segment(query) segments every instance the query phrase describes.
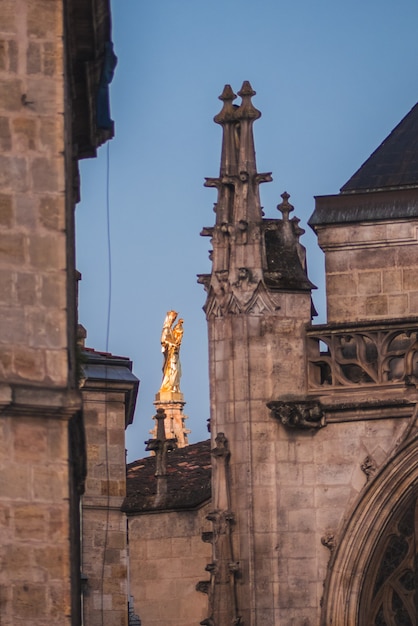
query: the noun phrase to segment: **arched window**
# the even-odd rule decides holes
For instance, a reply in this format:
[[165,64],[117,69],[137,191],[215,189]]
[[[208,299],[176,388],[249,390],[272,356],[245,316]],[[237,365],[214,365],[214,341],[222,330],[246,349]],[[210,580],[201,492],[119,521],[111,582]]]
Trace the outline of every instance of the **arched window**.
[[365,585],[361,594],[359,622],[360,626],[416,626],[417,622],[416,599],[416,541],[415,537],[416,519],[416,502],[412,501],[391,523],[376,549],[365,577]]

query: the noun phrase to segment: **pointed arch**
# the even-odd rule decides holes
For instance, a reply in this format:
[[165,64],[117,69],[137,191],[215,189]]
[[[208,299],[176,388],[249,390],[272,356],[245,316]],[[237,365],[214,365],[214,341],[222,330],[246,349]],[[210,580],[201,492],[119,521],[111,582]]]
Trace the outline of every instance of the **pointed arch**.
[[324,593],[321,626],[362,626],[362,611],[361,603],[366,601],[362,590],[366,588],[371,564],[376,561],[377,552],[384,545],[385,537],[408,509],[412,507],[418,495],[418,436],[416,435],[404,444],[388,461],[367,487],[341,534],[341,538],[330,560]]

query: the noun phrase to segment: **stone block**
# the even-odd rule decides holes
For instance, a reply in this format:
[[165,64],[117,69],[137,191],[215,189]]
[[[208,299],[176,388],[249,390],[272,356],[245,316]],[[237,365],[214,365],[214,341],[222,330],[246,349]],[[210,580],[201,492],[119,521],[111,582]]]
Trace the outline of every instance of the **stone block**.
[[14,78],[8,78],[7,80],[3,80],[0,84],[0,109],[4,109],[5,111],[14,112],[20,111],[22,107],[22,103],[21,99],[24,91],[21,80]]
[[47,427],[45,423],[29,418],[21,418],[19,421],[15,420],[13,424],[13,444],[15,460],[21,462],[43,462],[47,460]]
[[416,291],[408,294],[409,298],[409,314],[412,315],[418,315],[418,291]]
[[48,274],[42,274],[40,277],[41,286],[40,287],[40,303],[46,308],[65,308],[66,302],[66,292],[65,288],[66,276],[64,272],[60,273]]
[[35,74],[41,72],[41,44],[37,43],[34,41],[29,41],[27,51],[26,68],[28,74]]
[[66,261],[65,258],[65,241],[63,237],[49,235],[47,236],[37,236],[33,235],[29,242],[29,256],[31,264],[36,268],[41,269],[47,269],[54,268],[57,270],[64,269]]
[[316,555],[317,545],[312,541],[306,542],[306,534],[303,532],[282,532],[279,539],[278,548],[279,558],[285,559],[290,558],[314,558]]
[[405,316],[410,315],[409,306],[409,301],[408,294],[398,294],[396,295],[388,295],[388,314],[390,317]]
[[15,199],[16,207],[15,211],[16,215],[16,222],[18,226],[23,226],[27,230],[33,231],[38,226],[37,219],[37,207],[36,209],[37,202],[36,198],[31,194],[16,194]]
[[34,541],[44,541],[46,538],[46,530],[47,510],[37,504],[17,504],[14,511],[16,538]]
[[400,246],[397,250],[397,265],[400,267],[418,267],[418,245],[415,241],[413,245]]
[[31,310],[29,316],[27,325],[29,330],[28,335],[30,339],[28,343],[30,347],[37,348],[47,347],[50,348],[65,348],[67,341],[66,331],[67,327],[66,320],[67,322],[65,311],[41,311]]
[[44,353],[46,365],[46,375],[50,381],[60,386],[67,386],[68,368],[67,350],[61,349],[63,350],[45,350]]
[[3,234],[5,233],[0,233],[0,263],[9,264],[13,265],[23,263],[25,256],[25,241],[23,235],[11,233]]
[[46,609],[47,605],[46,598],[46,589],[45,585],[22,583],[13,587],[13,610],[15,617],[20,618],[33,619],[34,616],[40,617],[44,615],[46,616]]
[[35,191],[40,192],[56,192],[60,190],[59,179],[57,169],[56,162],[44,157],[38,157],[33,160],[31,167],[32,186]]
[[45,547],[39,548],[34,547],[34,561],[36,567],[43,571],[45,581],[46,580],[52,579],[61,580],[64,578],[68,566],[65,562],[65,559],[69,557],[63,546],[52,546],[50,544],[46,550]]
[[43,46],[43,73],[47,76],[54,76],[56,69],[56,46],[51,42],[45,42]]
[[328,251],[325,257],[325,270],[327,275],[329,274],[346,272],[350,269],[349,266],[349,255],[344,251],[343,253],[339,251]]
[[[15,374],[18,378],[30,381],[42,381],[45,377],[45,365],[43,353],[39,350],[16,346],[14,350],[13,368]],[[24,336],[22,333],[20,337]]]
[[35,119],[28,117],[19,117],[14,119],[13,120],[12,125],[14,137],[14,147],[20,152],[26,152],[29,150],[35,150],[37,141],[37,124]]
[[351,499],[352,495],[351,487],[343,485],[339,485],[337,486],[317,486],[315,490],[315,496],[316,506],[318,509],[335,507],[340,511],[345,510]]
[[[10,129],[9,120],[7,117],[0,116],[0,149],[3,151],[1,152],[8,151],[12,148],[12,138]],[[1,47],[0,50],[1,52]]]
[[346,296],[355,295],[357,292],[357,284],[355,278],[352,273],[341,273],[337,274],[332,274],[327,276],[327,291],[328,295],[341,295]]
[[40,223],[46,228],[53,230],[64,230],[65,226],[65,209],[62,196],[48,195],[40,198],[39,205],[39,215]]
[[292,509],[304,509],[308,508],[312,510],[315,506],[314,495],[314,489],[310,487],[302,487],[298,486],[296,487],[285,487],[280,490],[280,506]]
[[383,292],[388,294],[393,293],[402,292],[402,269],[394,269],[392,270],[387,270],[382,273],[383,288]]
[[31,108],[40,116],[56,116],[61,107],[65,107],[62,101],[57,99],[57,90],[59,87],[57,81],[54,77],[49,77],[37,75],[28,76],[26,81],[27,89],[27,99],[34,103]]
[[10,270],[0,270],[0,303],[9,304],[9,306],[12,302],[13,296],[13,276]]
[[5,498],[26,500],[30,500],[31,493],[30,469],[28,466],[10,462],[0,470],[0,491],[1,497]]
[[18,272],[16,276],[16,294],[18,303],[23,306],[28,305],[35,305],[37,298],[37,276],[31,273]]
[[372,269],[381,269],[385,268],[392,269],[396,266],[397,252],[396,248],[385,246],[377,249],[373,247],[369,249],[361,249],[353,251],[350,261],[350,265],[351,269],[363,270]]
[[33,480],[33,485],[32,489],[34,499],[51,503],[64,500],[68,493],[68,474],[62,469],[55,468],[53,473],[51,473],[51,466],[46,467],[34,467],[32,472]]
[[406,268],[402,270],[403,278],[403,291],[415,291],[417,287],[417,268]]
[[369,272],[358,272],[358,293],[362,295],[375,294],[379,294],[382,290],[382,275],[380,271]]
[[53,38],[60,35],[59,22],[61,6],[59,3],[51,2],[48,0],[39,0],[36,2],[28,4],[27,23],[28,34],[35,38],[40,39]]
[[14,40],[8,40],[8,68],[10,72],[17,73],[18,69],[18,43]]
[[24,313],[22,310],[4,306],[0,308],[0,312],[2,321],[2,332],[0,335],[0,343],[7,344],[16,344],[24,342],[25,335]]
[[293,509],[288,511],[288,530],[291,532],[303,532],[314,533],[316,526],[316,513],[315,509]]
[[384,316],[388,315],[388,297],[385,295],[378,296],[374,296],[366,297],[366,314],[368,317],[379,316]]
[[0,373],[4,380],[10,378],[10,375],[12,367],[13,357],[13,353],[12,349],[8,347],[4,347],[0,346]]
[[336,463],[331,463],[321,464],[317,469],[317,482],[321,485],[331,485],[338,484],[345,485],[350,484],[353,471],[353,466],[350,464],[344,464],[341,462]]
[[327,290],[327,317],[329,322],[344,321],[348,319],[355,321],[359,318],[358,307],[358,298],[354,297],[334,296],[329,294],[328,289]]

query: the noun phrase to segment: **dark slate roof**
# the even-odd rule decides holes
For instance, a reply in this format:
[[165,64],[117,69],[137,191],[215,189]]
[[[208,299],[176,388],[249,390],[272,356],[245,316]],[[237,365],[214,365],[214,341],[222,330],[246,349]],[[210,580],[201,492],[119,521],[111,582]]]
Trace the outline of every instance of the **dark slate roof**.
[[[301,252],[304,248],[298,243],[298,238],[295,234],[289,242],[284,234],[284,227],[283,220],[271,219],[264,219],[263,223],[266,251],[267,269],[264,273],[264,278],[266,286],[270,289],[294,291],[309,291],[316,288],[314,284],[309,280],[298,253],[298,247]],[[297,226],[299,221],[296,217],[289,221],[293,230],[298,229],[302,235],[304,231]]]
[[85,387],[87,388],[96,382],[117,385],[124,388],[125,394],[125,410],[126,426],[132,423],[134,414],[139,385],[139,380],[132,372],[132,361],[126,357],[112,355],[111,353],[98,351],[83,346],[81,354],[83,374],[86,380]]
[[414,187],[418,186],[418,105],[417,103],[382,143],[341,189],[342,193],[380,189]]
[[409,219],[418,217],[418,190],[415,188],[397,189],[352,193],[344,193],[336,195],[320,196],[315,196],[315,210],[308,222],[313,229],[317,226],[328,224],[334,224],[351,223],[380,220]]
[[157,485],[157,480],[154,474],[156,467],[156,456],[150,456],[133,462],[127,465],[127,495],[122,506],[122,510],[129,514],[148,512],[156,510],[171,510],[194,509],[211,498],[211,473],[210,440],[200,442],[183,447],[168,453],[167,460],[168,487],[166,499],[156,507],[154,503]]

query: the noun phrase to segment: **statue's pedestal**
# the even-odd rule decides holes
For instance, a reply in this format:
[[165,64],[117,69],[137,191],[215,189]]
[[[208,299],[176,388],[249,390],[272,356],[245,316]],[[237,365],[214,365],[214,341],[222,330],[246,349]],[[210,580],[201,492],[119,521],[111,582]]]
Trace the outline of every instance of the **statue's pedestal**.
[[[188,445],[188,435],[191,431],[185,427],[185,420],[189,418],[183,412],[183,408],[185,404],[184,397],[181,392],[163,391],[159,391],[155,396],[154,406],[158,409],[164,409],[166,417],[164,422],[165,430],[165,434],[167,439],[175,437],[177,440],[177,446],[180,448]],[[157,437],[157,423],[152,431],[150,431],[151,435],[155,438]]]

